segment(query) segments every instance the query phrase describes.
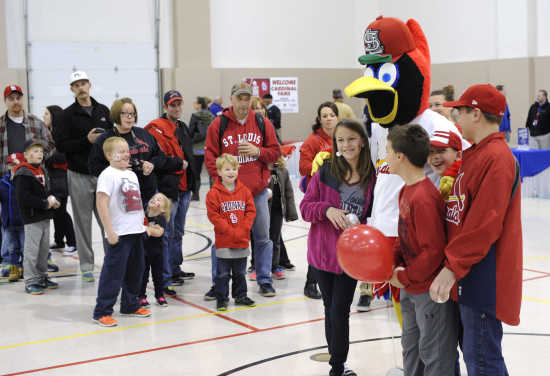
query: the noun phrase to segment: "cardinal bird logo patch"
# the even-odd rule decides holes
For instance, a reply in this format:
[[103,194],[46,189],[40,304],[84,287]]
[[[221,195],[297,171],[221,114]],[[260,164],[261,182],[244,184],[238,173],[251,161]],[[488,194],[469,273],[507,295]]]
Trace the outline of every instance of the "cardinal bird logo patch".
[[374,30],[367,28],[364,34],[364,45],[366,54],[384,54],[384,47],[379,38],[379,30]]
[[142,203],[140,195],[139,186],[135,183],[131,182],[128,178],[122,178],[123,182],[121,186],[121,193],[123,197],[123,209],[127,212],[139,211],[143,209],[142,207]]

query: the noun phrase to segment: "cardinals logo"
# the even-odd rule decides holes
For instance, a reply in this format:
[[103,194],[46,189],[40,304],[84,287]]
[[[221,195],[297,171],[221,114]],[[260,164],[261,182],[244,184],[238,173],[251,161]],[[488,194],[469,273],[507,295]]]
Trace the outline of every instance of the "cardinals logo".
[[234,213],[230,213],[229,217],[232,223],[233,224],[237,224],[238,222],[238,218]]
[[121,186],[121,191],[123,198],[123,206],[125,211],[128,212],[139,211],[143,209],[140,195],[139,186],[135,183],[131,182],[129,179],[123,178],[123,182]]
[[454,184],[452,195],[449,196],[447,203],[446,221],[453,223],[458,226],[460,224],[461,214],[464,210],[465,206],[465,194],[462,193],[462,181],[464,173],[462,172],[458,174]]
[[381,42],[379,38],[379,30],[374,30],[367,28],[365,31],[363,40],[366,54],[384,54],[384,47]]

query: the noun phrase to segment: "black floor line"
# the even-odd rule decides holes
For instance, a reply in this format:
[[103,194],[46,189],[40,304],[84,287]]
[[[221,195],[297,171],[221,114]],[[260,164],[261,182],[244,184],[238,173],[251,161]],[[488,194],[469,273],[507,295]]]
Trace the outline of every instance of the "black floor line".
[[[265,363],[275,360],[299,354],[327,348],[329,346],[319,346],[278,355],[268,358],[256,361],[224,372],[219,374],[218,376],[225,376],[230,375],[243,370],[249,368]],[[383,337],[360,340],[354,341],[350,341],[350,345],[355,344],[388,340],[395,339],[399,339],[402,337],[400,336],[388,337]],[[529,333],[509,332],[505,332],[504,335],[525,336],[531,336],[550,337],[550,333]]]

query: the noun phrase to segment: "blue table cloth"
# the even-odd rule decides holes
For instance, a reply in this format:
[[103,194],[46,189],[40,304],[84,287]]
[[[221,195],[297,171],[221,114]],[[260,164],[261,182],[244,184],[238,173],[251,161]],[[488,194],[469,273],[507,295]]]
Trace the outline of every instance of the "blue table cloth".
[[518,161],[520,166],[520,172],[521,178],[534,176],[538,174],[550,166],[550,150],[519,150],[511,147],[511,150]]

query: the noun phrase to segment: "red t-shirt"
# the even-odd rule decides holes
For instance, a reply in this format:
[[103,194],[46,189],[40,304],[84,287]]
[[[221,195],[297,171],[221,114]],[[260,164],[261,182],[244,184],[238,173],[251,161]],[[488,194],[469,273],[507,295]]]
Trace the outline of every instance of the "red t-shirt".
[[399,240],[396,244],[395,254],[396,258],[396,264],[406,268],[398,273],[398,279],[405,286],[405,290],[410,293],[423,293],[428,291],[432,281],[442,268],[445,257],[444,251],[446,244],[446,233],[444,220],[445,216],[445,204],[440,194],[428,177],[421,181],[412,185],[406,185],[401,189],[399,197],[399,211],[398,234]]

